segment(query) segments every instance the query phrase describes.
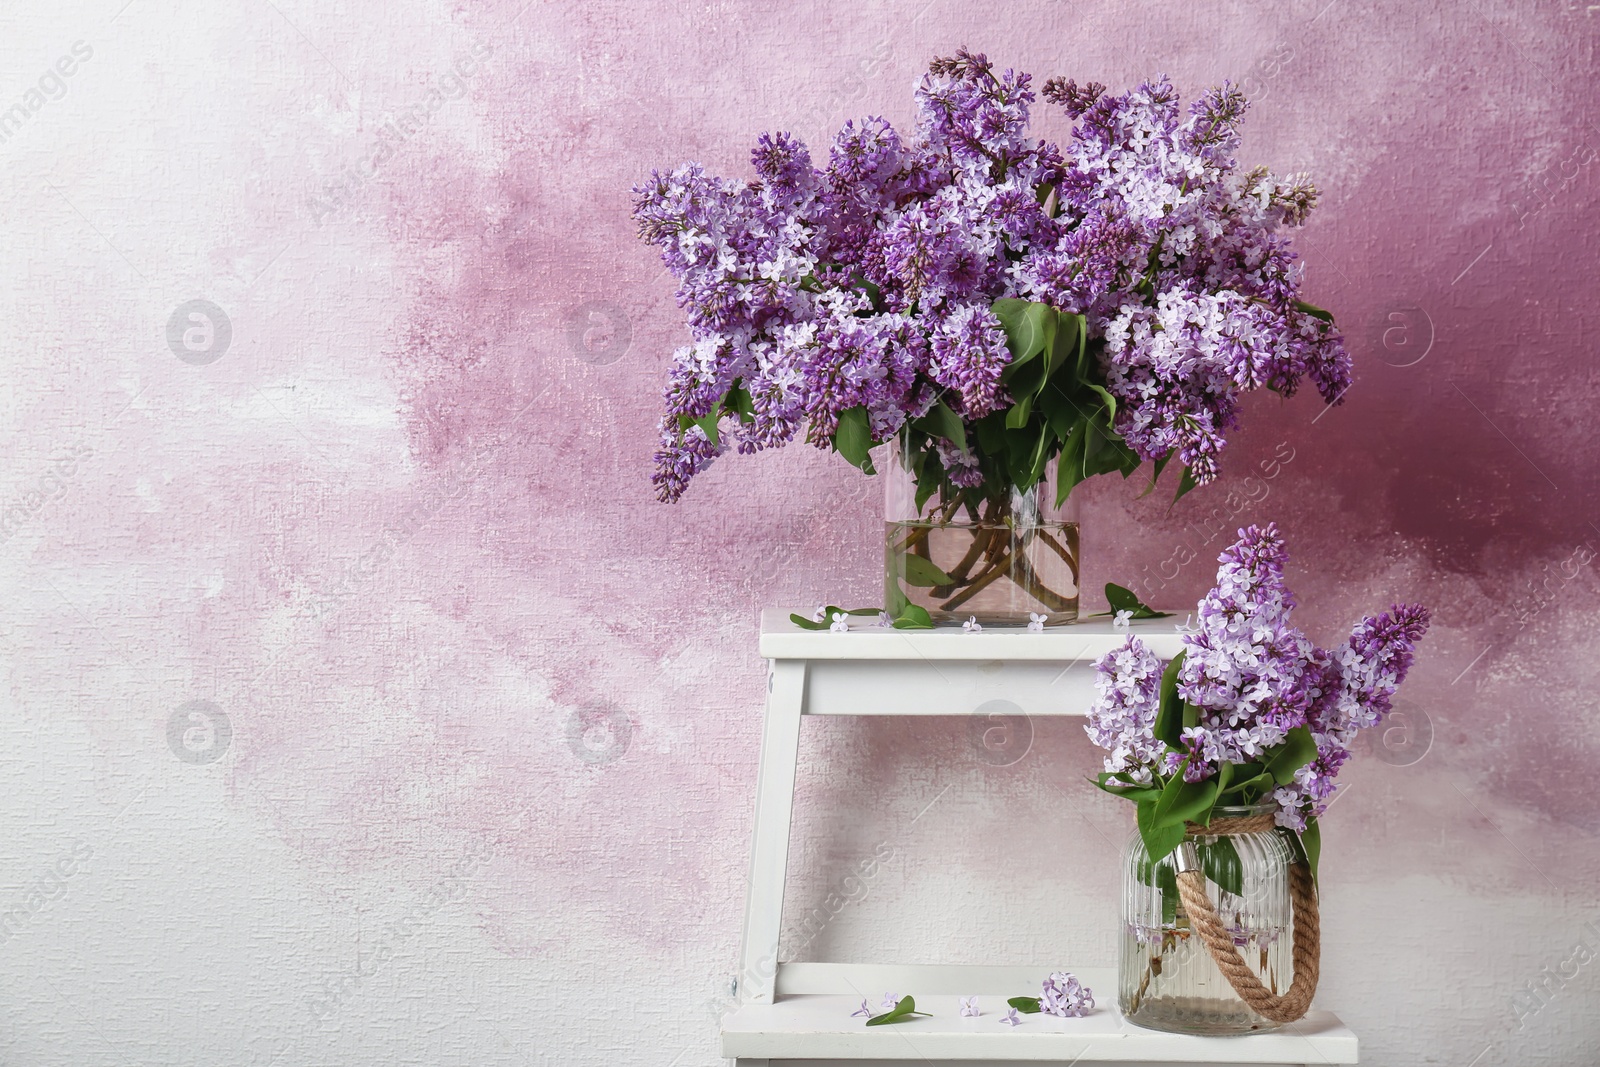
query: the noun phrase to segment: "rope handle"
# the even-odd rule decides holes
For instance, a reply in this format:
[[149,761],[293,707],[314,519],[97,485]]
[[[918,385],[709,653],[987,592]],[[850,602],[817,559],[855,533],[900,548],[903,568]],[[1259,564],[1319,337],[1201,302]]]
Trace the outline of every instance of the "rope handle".
[[[1308,866],[1295,861],[1289,869],[1293,930],[1293,981],[1282,995],[1269,991],[1244,961],[1206,892],[1205,879],[1192,841],[1183,841],[1175,858],[1177,890],[1191,924],[1197,929],[1215,963],[1239,997],[1260,1015],[1276,1023],[1291,1023],[1307,1014],[1320,977],[1320,924],[1316,892]],[[1250,831],[1214,824],[1208,833],[1233,833]]]

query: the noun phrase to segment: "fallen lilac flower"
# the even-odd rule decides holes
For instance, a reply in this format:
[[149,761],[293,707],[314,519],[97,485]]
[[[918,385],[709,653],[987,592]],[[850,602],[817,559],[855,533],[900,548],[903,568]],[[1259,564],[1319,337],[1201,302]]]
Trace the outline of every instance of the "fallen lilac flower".
[[855,1011],[851,1013],[851,1017],[865,1017],[870,1018],[872,1013],[867,1000],[863,997],[860,1007]]
[[962,1017],[979,1017],[980,1013],[977,1002],[978,1000],[977,996],[960,997],[960,1013]]
[[1022,1021],[1015,1008],[1010,1008],[1005,1016],[1001,1021],[1013,1027],[1020,1025]]
[[1124,609],[1117,611],[1113,620],[1113,628],[1129,629],[1133,615],[1133,611]]
[[849,628],[847,615],[843,612],[835,612],[832,617],[830,631],[835,632],[848,632]]
[[1048,615],[1030,612],[1030,621],[1028,624],[1027,629],[1032,632],[1043,632],[1044,625],[1048,619]]
[[886,1008],[893,1008],[897,1006],[899,998],[896,994],[885,992],[881,1007]]
[[1081,984],[1071,972],[1054,972],[1043,982],[1043,993],[1040,999],[1041,1012],[1061,1017],[1082,1017],[1095,1007],[1092,992]]
[[982,631],[983,627],[977,621],[975,616],[969,616],[969,619],[963,625],[964,632],[971,633],[977,633]]

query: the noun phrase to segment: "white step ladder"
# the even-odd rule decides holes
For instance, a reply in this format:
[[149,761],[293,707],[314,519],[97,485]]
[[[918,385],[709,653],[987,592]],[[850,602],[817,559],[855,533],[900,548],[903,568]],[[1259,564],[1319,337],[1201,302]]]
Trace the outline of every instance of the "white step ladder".
[[[778,955],[801,718],[807,715],[966,715],[990,700],[1008,700],[1033,717],[1084,716],[1093,698],[1094,663],[1130,633],[1098,619],[1036,633],[1020,629],[901,631],[876,627],[869,618],[851,617],[852,632],[808,631],[794,625],[783,610],[769,609],[763,614],[759,653],[770,662],[738,987],[741,1005],[722,1019],[721,1053],[741,1067],[848,1067],[899,1060],[954,1067],[1014,1064],[1096,1065],[1357,1064],[1357,1039],[1332,1013],[1316,1011],[1276,1032],[1234,1037],[1202,1037],[1162,1033],[1129,1024],[1115,1008],[1115,973],[1079,970],[1079,977],[1099,993],[1097,1010],[1078,1020],[1030,1014],[1015,1028],[1000,1023],[1004,998],[1036,992],[1050,968],[1037,966],[935,966],[782,962]],[[886,989],[913,995],[934,1017],[869,1028],[851,1014],[865,996],[877,1012],[877,997]],[[1183,648],[1170,618],[1133,622],[1131,630],[1164,659]],[[979,995],[983,1016],[959,1016],[958,995]]]

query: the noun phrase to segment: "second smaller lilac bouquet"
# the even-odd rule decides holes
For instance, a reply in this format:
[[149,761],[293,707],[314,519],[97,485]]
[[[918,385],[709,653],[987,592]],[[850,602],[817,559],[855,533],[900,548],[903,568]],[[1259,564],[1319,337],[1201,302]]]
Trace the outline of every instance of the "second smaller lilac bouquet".
[[1135,636],[1097,663],[1097,694],[1085,730],[1107,753],[1099,787],[1137,803],[1139,831],[1152,862],[1171,854],[1184,839],[1187,824],[1209,825],[1214,808],[1272,804],[1277,825],[1295,832],[1314,873],[1319,845],[1318,820],[1334,790],[1334,780],[1359,732],[1380,723],[1413,662],[1415,647],[1428,628],[1429,612],[1419,604],[1399,604],[1382,614],[1361,619],[1344,643],[1329,649],[1317,648],[1290,620],[1295,601],[1284,580],[1285,546],[1275,524],[1241,530],[1239,540],[1221,554],[1216,586],[1199,603],[1197,628],[1184,634],[1185,650],[1165,664]]

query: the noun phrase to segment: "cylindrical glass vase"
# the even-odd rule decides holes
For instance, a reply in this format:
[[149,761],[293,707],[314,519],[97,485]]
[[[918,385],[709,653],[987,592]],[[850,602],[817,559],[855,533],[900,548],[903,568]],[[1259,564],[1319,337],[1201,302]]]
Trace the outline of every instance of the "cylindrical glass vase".
[[1026,625],[1038,614],[1048,627],[1070,623],[1077,619],[1080,587],[1080,553],[1076,501],[1055,506],[1055,463],[1041,483],[1025,491],[1009,486],[1000,491],[956,490],[947,495],[936,492],[919,502],[917,482],[905,449],[893,441],[885,475],[886,489],[885,595],[892,613],[905,601],[925,608],[936,623],[975,619],[982,625]]
[[[1207,1035],[1239,1034],[1277,1029],[1281,1025],[1260,1015],[1240,998],[1215,963],[1198,931],[1193,928],[1176,888],[1176,852],[1153,864],[1137,831],[1126,845],[1124,868],[1124,925],[1119,968],[1119,1007],[1129,1022],[1161,1031]],[[1290,867],[1297,856],[1286,832],[1267,829],[1256,832],[1222,835],[1201,831],[1189,834],[1206,877],[1206,892],[1232,935],[1240,955],[1269,990],[1282,995],[1294,979]],[[1269,803],[1250,807],[1218,807],[1213,814],[1213,826],[1220,820],[1270,814],[1276,807]]]

